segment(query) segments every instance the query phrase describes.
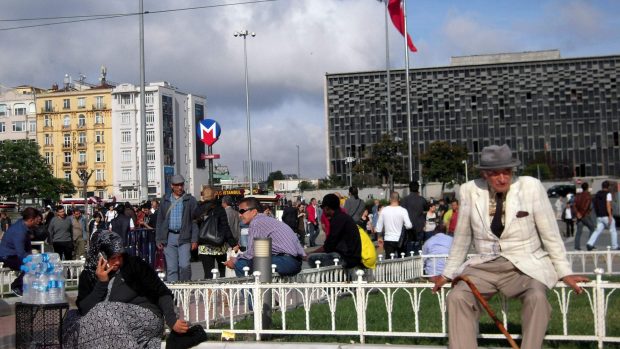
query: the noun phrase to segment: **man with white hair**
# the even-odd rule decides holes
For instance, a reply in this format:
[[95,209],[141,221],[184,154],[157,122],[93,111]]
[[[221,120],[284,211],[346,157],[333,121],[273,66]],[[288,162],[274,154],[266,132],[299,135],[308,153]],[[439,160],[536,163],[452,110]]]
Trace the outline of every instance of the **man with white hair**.
[[[478,168],[482,177],[461,185],[459,198],[461,205],[452,245],[443,273],[432,278],[435,292],[446,283],[460,275],[466,275],[487,299],[500,292],[508,298],[518,298],[522,303],[522,322],[523,336],[521,348],[541,348],[550,316],[551,308],[547,299],[547,291],[561,280],[579,294],[584,290],[576,283],[590,281],[585,277],[573,275],[553,211],[544,188],[539,180],[527,176],[513,177],[513,168],[520,164],[519,160],[513,159],[511,149],[506,145],[498,146],[494,145],[483,148]],[[456,284],[448,295],[447,302],[449,318],[449,348],[477,348],[478,320],[482,308],[465,282]],[[473,241],[477,255],[465,261]]]

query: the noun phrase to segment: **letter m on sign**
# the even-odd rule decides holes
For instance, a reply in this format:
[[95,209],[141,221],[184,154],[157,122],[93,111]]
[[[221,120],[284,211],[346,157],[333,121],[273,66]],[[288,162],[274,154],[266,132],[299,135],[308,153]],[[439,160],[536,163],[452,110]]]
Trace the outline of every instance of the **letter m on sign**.
[[219,124],[214,120],[208,119],[203,119],[197,126],[197,131],[201,141],[211,147],[219,138],[221,134],[221,128]]

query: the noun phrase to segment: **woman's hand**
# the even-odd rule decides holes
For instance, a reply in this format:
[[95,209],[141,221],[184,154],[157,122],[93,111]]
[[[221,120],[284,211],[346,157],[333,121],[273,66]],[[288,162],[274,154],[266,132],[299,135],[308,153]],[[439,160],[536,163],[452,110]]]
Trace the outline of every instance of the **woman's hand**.
[[173,326],[172,329],[174,332],[182,334],[182,333],[186,333],[189,329],[189,323],[183,320],[178,319]]
[[100,257],[97,266],[95,273],[97,277],[100,282],[107,282],[110,280],[109,273],[110,273],[116,269],[111,267],[110,267],[107,262],[103,257]]

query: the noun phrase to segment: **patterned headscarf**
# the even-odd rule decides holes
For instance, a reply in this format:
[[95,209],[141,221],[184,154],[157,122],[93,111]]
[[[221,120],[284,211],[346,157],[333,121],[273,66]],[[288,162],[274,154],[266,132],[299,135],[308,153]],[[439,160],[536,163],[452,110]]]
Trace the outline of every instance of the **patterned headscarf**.
[[115,254],[124,252],[122,238],[117,233],[106,230],[94,232],[90,242],[90,246],[87,253],[84,269],[88,276],[94,280],[96,279],[96,271],[99,259],[99,253],[101,252],[105,258],[108,258]]

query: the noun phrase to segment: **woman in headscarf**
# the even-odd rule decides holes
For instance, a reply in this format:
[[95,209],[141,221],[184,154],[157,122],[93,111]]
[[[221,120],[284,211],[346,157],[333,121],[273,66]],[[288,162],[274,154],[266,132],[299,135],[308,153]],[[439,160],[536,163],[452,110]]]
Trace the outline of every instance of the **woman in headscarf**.
[[117,234],[108,230],[95,232],[88,251],[84,269],[80,275],[77,302],[78,312],[70,311],[64,324],[63,344],[64,348],[161,348],[161,338],[164,328],[164,322],[176,333],[186,333],[189,327],[188,323],[178,318],[175,311],[171,292],[148,264],[138,257],[128,255],[124,252],[122,238]]
[[217,220],[217,229],[224,237],[224,243],[218,246],[207,243],[200,242],[198,250],[198,254],[203,266],[205,280],[211,277],[211,269],[218,268],[220,278],[225,275],[225,267],[223,263],[227,260],[227,251],[229,246],[235,250],[235,252],[239,250],[238,243],[234,237],[230,228],[226,212],[220,201],[216,199],[216,193],[215,189],[209,186],[204,186],[201,193],[201,200],[194,213],[198,225],[202,230],[202,225],[207,224],[207,219],[213,219]]

